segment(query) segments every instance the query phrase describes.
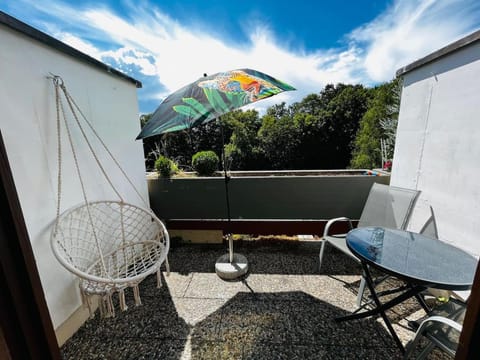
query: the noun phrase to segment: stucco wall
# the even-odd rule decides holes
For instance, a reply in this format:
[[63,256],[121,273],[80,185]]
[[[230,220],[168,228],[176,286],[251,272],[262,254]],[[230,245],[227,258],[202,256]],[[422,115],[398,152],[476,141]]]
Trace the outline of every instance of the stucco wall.
[[[49,243],[51,227],[56,215],[57,173],[57,151],[54,90],[51,81],[46,78],[49,72],[62,76],[70,92],[82,110],[146,199],[148,197],[145,177],[142,144],[134,140],[140,129],[135,85],[121,78],[95,68],[0,25],[0,124],[19,197],[54,327],[58,327],[81,303],[75,278],[62,267],[53,256]],[[116,199],[99,172],[92,158],[88,156],[85,145],[77,147],[89,200]],[[82,195],[77,177],[74,172],[72,157],[64,143],[64,169],[62,201],[62,211],[82,201]],[[142,204],[131,188],[104,153],[97,149],[101,159],[105,159],[106,169],[110,172],[116,186],[128,202]]]
[[480,254],[480,189],[479,185],[480,171],[480,99],[480,42],[476,42],[405,74],[404,79],[391,181],[392,185],[408,187],[423,191],[411,220],[411,227],[418,229],[427,216],[428,206],[432,206],[437,223],[439,238],[444,241],[451,242],[477,256]]

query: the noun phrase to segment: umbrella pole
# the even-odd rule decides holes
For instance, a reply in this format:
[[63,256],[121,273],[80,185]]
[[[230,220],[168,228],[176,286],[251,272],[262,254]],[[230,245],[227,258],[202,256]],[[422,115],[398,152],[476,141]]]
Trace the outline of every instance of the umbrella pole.
[[225,190],[227,213],[227,226],[226,230],[229,246],[229,252],[228,256],[225,254],[218,259],[215,266],[216,272],[218,276],[226,280],[233,280],[245,275],[248,271],[248,261],[244,255],[233,253],[233,238],[231,232],[231,219],[228,184],[230,179],[227,172],[227,163],[225,153],[224,130],[220,121],[220,125],[222,140],[222,150],[223,166],[225,186]]
[[223,164],[224,177],[225,187],[226,205],[227,209],[227,235],[229,246],[229,262],[232,263],[233,261],[233,240],[231,232],[231,218],[229,198],[229,191],[228,189],[229,177],[227,173],[227,163],[225,151],[224,130],[220,120],[220,125],[222,141],[222,146],[221,150],[222,154]]

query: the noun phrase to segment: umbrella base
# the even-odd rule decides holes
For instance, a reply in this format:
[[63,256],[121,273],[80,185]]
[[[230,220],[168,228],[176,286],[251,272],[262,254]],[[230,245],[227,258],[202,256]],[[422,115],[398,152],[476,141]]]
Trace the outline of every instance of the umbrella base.
[[225,280],[231,280],[236,279],[246,274],[248,270],[248,262],[245,256],[240,254],[234,254],[232,263],[230,263],[229,258],[229,254],[226,254],[217,259],[215,266],[215,271],[219,277]]

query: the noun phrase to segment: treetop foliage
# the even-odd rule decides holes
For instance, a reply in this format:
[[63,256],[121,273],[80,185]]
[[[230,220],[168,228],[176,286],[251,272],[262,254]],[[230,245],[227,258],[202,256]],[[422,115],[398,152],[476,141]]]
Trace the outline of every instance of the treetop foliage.
[[[284,103],[277,104],[270,107],[262,117],[256,110],[236,110],[224,115],[219,119],[179,132],[165,134],[144,139],[144,146],[147,168],[152,168],[152,164],[159,155],[163,155],[175,161],[181,169],[189,171],[192,155],[200,151],[210,150],[220,155],[224,146],[227,165],[230,170],[265,170],[310,169],[372,168],[381,166],[380,138],[389,139],[390,143],[394,142],[400,87],[397,79],[393,81],[373,88],[367,88],[361,85],[329,84],[317,94],[309,94],[300,101],[289,106]],[[146,123],[151,115],[142,115],[141,120],[142,126]]]

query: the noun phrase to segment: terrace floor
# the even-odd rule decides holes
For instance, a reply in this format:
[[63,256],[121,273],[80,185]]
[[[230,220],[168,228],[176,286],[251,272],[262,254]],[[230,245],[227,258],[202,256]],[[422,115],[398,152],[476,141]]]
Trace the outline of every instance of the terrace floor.
[[[337,323],[333,319],[351,312],[355,309],[356,293],[360,277],[360,265],[328,246],[322,271],[318,272],[318,253],[320,245],[318,241],[264,241],[236,243],[235,251],[248,256],[250,268],[248,276],[240,281],[227,282],[218,278],[214,270],[215,260],[226,252],[225,245],[173,245],[169,255],[171,274],[163,273],[163,288],[156,289],[156,276],[150,276],[141,284],[140,291],[143,306],[134,307],[132,292],[127,292],[128,311],[116,313],[114,318],[101,319],[98,315],[87,322],[61,349],[64,359],[325,359],[401,359],[402,355],[380,319],[368,319]],[[425,314],[414,300],[395,307],[389,314],[402,341],[406,343],[412,338],[413,332],[409,330],[405,319],[414,319]],[[442,359],[444,354],[432,353],[430,359]]]

